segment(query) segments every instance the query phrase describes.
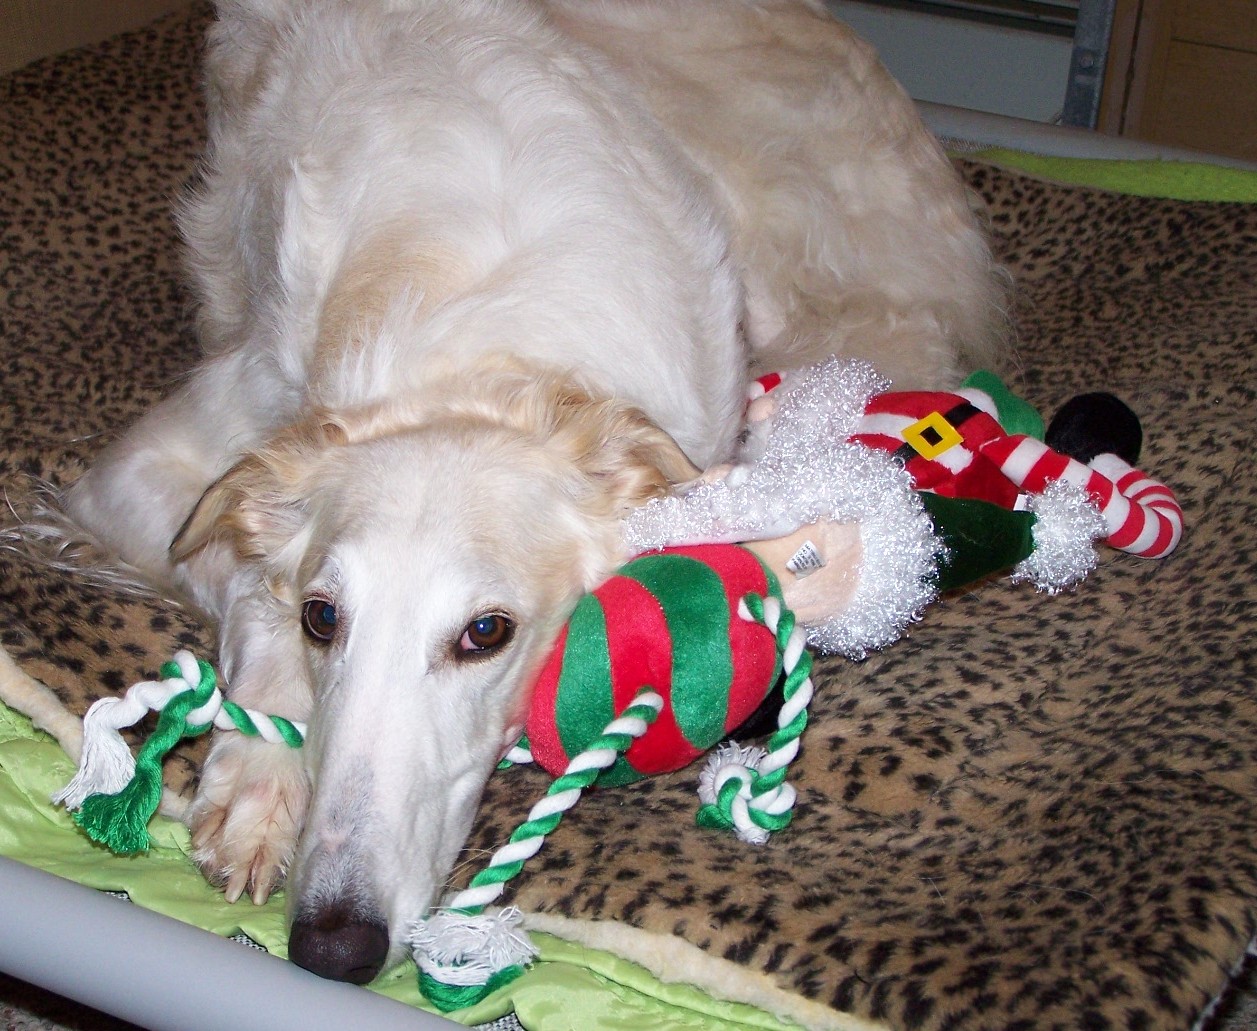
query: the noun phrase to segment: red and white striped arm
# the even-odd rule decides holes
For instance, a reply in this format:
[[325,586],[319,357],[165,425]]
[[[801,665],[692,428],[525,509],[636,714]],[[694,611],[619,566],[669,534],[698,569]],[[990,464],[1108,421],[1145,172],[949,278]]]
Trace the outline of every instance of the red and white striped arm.
[[1113,454],[1102,454],[1093,459],[1091,467],[1114,482],[1121,495],[1130,500],[1131,514],[1118,530],[1110,535],[1109,544],[1124,551],[1144,557],[1159,558],[1169,554],[1179,543],[1183,530],[1183,515],[1181,507],[1171,489]]
[[1007,477],[1030,493],[1040,493],[1052,482],[1062,480],[1081,486],[1095,502],[1106,524],[1108,544],[1120,550],[1142,557],[1159,558],[1169,554],[1178,545],[1183,529],[1182,511],[1172,490],[1113,454],[1098,455],[1089,466],[1055,451],[1033,438],[1017,435],[991,441],[981,446],[982,453],[996,463]]

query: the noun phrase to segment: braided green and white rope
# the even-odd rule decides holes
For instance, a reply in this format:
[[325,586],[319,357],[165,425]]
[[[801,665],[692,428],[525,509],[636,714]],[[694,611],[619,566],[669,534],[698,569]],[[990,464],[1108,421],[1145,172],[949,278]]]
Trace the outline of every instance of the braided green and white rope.
[[535,761],[525,736],[515,745],[510,748],[505,756],[498,762],[497,770],[503,770],[518,765],[527,765]]
[[415,924],[408,938],[418,967],[421,991],[436,1006],[446,1012],[470,1005],[520,974],[536,951],[520,927],[522,916],[514,906],[497,913],[485,913],[486,908],[500,897],[507,883],[521,872],[526,861],[535,855],[566,813],[605,769],[611,766],[653,724],[664,704],[660,694],[645,689],[600,735],[570,761],[563,774],[553,781],[544,797],[533,806],[526,819],[511,835],[508,843],[496,852],[486,868],[474,877],[467,888],[446,900],[442,908]]
[[[147,825],[161,801],[161,760],[179,740],[206,732],[212,726],[235,730],[271,742],[301,748],[307,730],[303,724],[242,707],[222,697],[213,667],[182,650],[161,668],[162,680],[137,682],[123,696],[98,699],[84,716],[82,751],[76,776],[52,800],[75,812],[75,820],[90,837],[122,855],[148,849]],[[160,713],[157,727],[134,758],[120,731],[133,726],[153,711]]]
[[702,806],[696,818],[699,826],[732,829],[740,840],[757,845],[766,843],[771,833],[789,825],[798,793],[785,779],[788,767],[799,752],[799,740],[808,722],[808,707],[813,697],[812,658],[806,647],[806,634],[796,623],[793,613],[774,597],[763,598],[752,594],[741,599],[738,615],[761,623],[774,633],[782,659],[784,701],[778,716],[778,728],[769,739],[767,749],[746,748],[731,741],[712,754],[700,776],[699,795]]

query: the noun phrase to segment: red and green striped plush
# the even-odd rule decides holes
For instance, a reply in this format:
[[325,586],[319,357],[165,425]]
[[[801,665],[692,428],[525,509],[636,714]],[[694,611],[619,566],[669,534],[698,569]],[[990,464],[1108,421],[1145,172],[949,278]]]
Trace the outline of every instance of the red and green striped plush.
[[680,769],[709,750],[753,714],[780,676],[780,659],[773,632],[737,614],[740,600],[747,594],[782,597],[777,579],[752,552],[736,544],[671,548],[634,559],[594,592],[583,597],[560,635],[539,676],[526,730],[534,760],[555,777],[647,686],[664,697],[666,706],[644,736],[598,778],[598,785],[620,785],[648,775]]

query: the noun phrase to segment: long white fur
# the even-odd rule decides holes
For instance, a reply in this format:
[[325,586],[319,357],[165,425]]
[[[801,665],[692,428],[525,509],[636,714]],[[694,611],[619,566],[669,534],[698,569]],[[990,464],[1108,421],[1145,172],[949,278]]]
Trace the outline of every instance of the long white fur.
[[[963,366],[996,357],[1001,331],[999,278],[957,178],[897,87],[866,47],[815,7],[784,0],[223,0],[208,48],[210,133],[204,179],[181,210],[206,355],[189,380],[106,451],[64,500],[70,516],[158,588],[177,592],[219,625],[221,669],[233,700],[311,724],[309,746],[300,754],[225,735],[214,744],[190,818],[200,863],[233,897],[265,898],[287,873],[294,920],[330,913],[387,925],[396,958],[405,929],[433,902],[463,844],[487,775],[520,730],[529,678],[574,599],[622,561],[617,524],[628,509],[732,453],[749,365],[794,366],[836,353],[870,358],[900,384],[949,385]],[[508,613],[518,628],[509,646],[488,658],[461,661],[458,640],[471,619],[486,612]],[[335,602],[337,637],[323,646],[302,636],[300,607],[310,597]]]

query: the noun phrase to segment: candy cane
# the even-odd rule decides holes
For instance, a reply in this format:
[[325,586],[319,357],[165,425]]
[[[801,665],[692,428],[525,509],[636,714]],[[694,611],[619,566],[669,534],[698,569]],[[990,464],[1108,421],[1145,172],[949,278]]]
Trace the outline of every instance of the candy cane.
[[1016,435],[992,440],[981,446],[981,453],[994,462],[1009,479],[1031,493],[1041,493],[1049,483],[1063,480],[1083,488],[1097,506],[1106,525],[1108,543],[1115,548],[1141,557],[1160,558],[1170,553],[1180,541],[1183,527],[1182,511],[1172,491],[1166,486],[1133,467],[1115,454],[1098,455],[1089,466],[1055,451],[1034,438]]

